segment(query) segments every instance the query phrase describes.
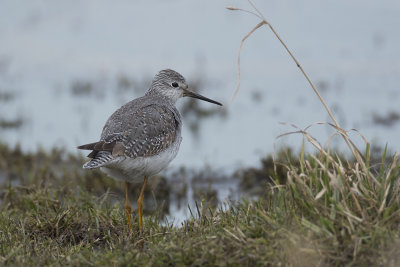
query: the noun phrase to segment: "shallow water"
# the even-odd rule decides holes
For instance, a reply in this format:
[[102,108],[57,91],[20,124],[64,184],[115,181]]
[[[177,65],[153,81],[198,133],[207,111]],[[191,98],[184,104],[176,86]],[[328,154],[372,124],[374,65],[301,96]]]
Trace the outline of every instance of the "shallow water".
[[[230,5],[248,8],[247,1],[113,1],[79,1],[72,6],[69,2],[39,1],[7,1],[0,3],[0,92],[11,92],[14,97],[0,101],[0,116],[9,121],[23,119],[22,127],[1,129],[0,140],[12,144],[20,143],[24,150],[35,150],[39,146],[46,148],[58,146],[74,152],[76,145],[97,140],[108,116],[122,104],[144,93],[152,77],[158,70],[169,67],[181,72],[191,82],[198,80],[203,82],[201,93],[225,104],[220,114],[200,119],[193,114],[184,118],[183,140],[180,151],[171,168],[183,165],[193,168],[209,165],[218,170],[232,170],[244,166],[257,166],[260,156],[273,152],[274,142],[300,148],[300,136],[292,136],[276,141],[276,136],[294,129],[278,122],[291,122],[303,128],[314,122],[330,120],[326,113],[304,78],[269,30],[261,29],[245,43],[242,56],[242,87],[234,103],[230,102],[237,80],[236,71],[237,53],[240,40],[258,21],[247,14],[225,10],[225,6]],[[400,127],[396,119],[390,127],[375,123],[377,116],[385,117],[392,112],[399,113],[400,55],[400,35],[397,27],[400,23],[400,2],[387,0],[380,1],[364,0],[324,2],[312,1],[256,1],[257,5],[278,31],[316,84],[341,125],[347,129],[356,128],[368,139],[379,145],[389,144],[392,149],[398,151],[400,147],[398,133]],[[313,126],[311,134],[323,143],[333,131],[328,126]],[[192,133],[188,126],[198,119],[198,135]],[[338,137],[331,144],[345,150],[343,143]],[[353,133],[354,141],[362,147],[364,141]],[[215,108],[207,103],[200,103],[201,109]],[[180,108],[187,99],[182,99],[179,104]]]
[[170,202],[169,209],[169,213],[165,217],[164,221],[179,226],[187,219],[191,216],[198,217],[197,211],[197,207],[201,206],[203,201],[203,205],[208,207],[214,205],[210,201],[215,203],[219,209],[223,210],[229,206],[225,205],[238,200],[243,196],[243,192],[239,190],[238,184],[239,180],[235,179],[230,179],[218,180],[218,179],[211,182],[200,187],[200,188],[204,189],[204,192],[215,192],[215,195],[209,199],[204,196],[199,197],[195,195],[194,189],[199,189],[199,187],[194,187],[192,181],[190,181],[186,195],[185,199],[179,200],[174,199]]

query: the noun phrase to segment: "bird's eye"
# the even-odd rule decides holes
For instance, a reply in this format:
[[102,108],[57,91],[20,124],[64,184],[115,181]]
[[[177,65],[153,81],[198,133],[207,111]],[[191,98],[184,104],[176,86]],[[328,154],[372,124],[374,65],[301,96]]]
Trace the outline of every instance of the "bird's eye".
[[171,85],[174,87],[178,87],[179,86],[177,82],[173,82]]

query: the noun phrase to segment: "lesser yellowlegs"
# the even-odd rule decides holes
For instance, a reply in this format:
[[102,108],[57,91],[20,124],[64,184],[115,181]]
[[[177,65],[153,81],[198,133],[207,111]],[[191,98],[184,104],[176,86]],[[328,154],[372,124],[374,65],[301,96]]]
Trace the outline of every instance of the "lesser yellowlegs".
[[220,103],[190,91],[184,77],[175,71],[167,69],[159,72],[154,78],[149,89],[144,96],[133,100],[124,105],[112,114],[104,126],[101,136],[100,141],[80,146],[77,149],[92,150],[88,157],[92,159],[83,165],[83,168],[92,169],[98,168],[114,179],[125,181],[125,205],[130,234],[132,233],[131,218],[131,209],[128,194],[128,182],[143,182],[140,194],[137,203],[139,219],[139,230],[142,231],[143,200],[147,179],[163,170],[176,156],[182,139],[181,134],[182,123],[180,114],[175,106],[178,99],[185,96],[196,98],[223,106]]

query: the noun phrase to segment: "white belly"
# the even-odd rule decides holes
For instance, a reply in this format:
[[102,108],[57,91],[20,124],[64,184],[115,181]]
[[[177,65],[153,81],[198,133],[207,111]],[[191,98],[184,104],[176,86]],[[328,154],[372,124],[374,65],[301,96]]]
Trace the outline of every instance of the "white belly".
[[131,183],[134,182],[139,182],[143,181],[144,177],[149,177],[155,175],[168,166],[171,161],[175,158],[178,152],[182,138],[178,137],[174,143],[168,148],[157,155],[149,157],[139,157],[134,159],[124,156],[118,156],[105,166],[99,169],[104,172],[111,177],[117,180],[126,181]]

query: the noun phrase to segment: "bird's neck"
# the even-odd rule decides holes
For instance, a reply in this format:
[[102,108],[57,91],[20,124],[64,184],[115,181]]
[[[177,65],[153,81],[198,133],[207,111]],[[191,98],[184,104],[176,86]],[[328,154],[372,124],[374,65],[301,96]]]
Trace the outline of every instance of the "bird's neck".
[[168,102],[172,105],[175,105],[177,101],[180,97],[172,94],[168,94],[157,92],[153,90],[148,90],[145,95],[147,96],[156,97]]
[[178,99],[182,97],[179,93],[172,90],[153,90],[149,89],[146,93],[146,95],[156,97],[163,98],[161,99],[167,100],[173,105],[175,105]]

